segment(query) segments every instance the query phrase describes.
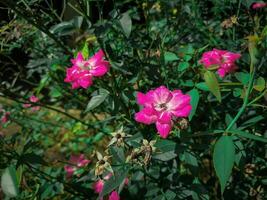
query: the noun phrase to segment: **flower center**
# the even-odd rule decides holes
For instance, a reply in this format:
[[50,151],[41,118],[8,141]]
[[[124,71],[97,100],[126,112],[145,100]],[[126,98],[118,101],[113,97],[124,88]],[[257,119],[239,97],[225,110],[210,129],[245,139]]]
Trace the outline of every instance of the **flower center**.
[[166,109],[168,108],[166,103],[160,103],[161,104],[157,104],[155,107],[156,110],[161,112],[162,111],[168,110]]
[[91,70],[92,68],[92,67],[88,62],[82,61],[77,64],[80,69],[85,70]]

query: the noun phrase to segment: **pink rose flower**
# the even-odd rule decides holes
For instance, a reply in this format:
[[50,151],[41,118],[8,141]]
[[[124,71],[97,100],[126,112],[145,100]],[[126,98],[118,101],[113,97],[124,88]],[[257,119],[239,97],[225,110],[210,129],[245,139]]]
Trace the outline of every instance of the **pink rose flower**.
[[71,155],[69,162],[72,165],[66,165],[64,168],[67,173],[67,178],[73,177],[72,176],[77,169],[83,167],[87,166],[91,161],[86,159],[84,155],[85,154],[82,154],[78,155]]
[[73,65],[72,67],[67,69],[66,73],[66,77],[64,81],[72,84],[72,89],[76,89],[81,87],[86,89],[87,88],[92,85],[93,81],[93,77],[100,77],[104,75],[108,72],[109,64],[109,62],[104,60],[104,52],[100,49],[96,54],[89,59],[87,60],[84,59],[82,53],[78,52],[76,59],[72,59],[71,61]]
[[109,200],[120,200],[119,194],[115,191],[113,191],[109,196]]
[[144,106],[142,110],[135,114],[135,120],[142,123],[147,124],[151,124],[155,123],[157,130],[162,138],[167,138],[172,128],[175,119],[181,117],[188,117],[191,111],[192,107],[190,104],[190,99],[191,99],[189,95],[185,95],[179,90],[169,91],[165,86],[161,86],[153,90],[151,90],[145,94],[138,92],[137,95],[137,103],[142,106]]
[[5,112],[1,119],[1,122],[4,124],[8,122],[9,120],[10,112]]
[[213,49],[212,51],[205,52],[202,56],[201,60],[199,61],[205,66],[203,67],[208,68],[215,67],[217,70],[218,68],[217,72],[219,75],[219,76],[223,78],[227,73],[231,73],[235,71],[237,68],[235,61],[239,59],[241,56],[241,54],[228,51],[224,50]]
[[252,5],[252,9],[258,9],[263,8],[267,6],[267,3],[261,2],[253,2]]
[[[30,104],[23,104],[23,107],[26,108],[30,108],[31,106],[32,111],[36,111],[40,110],[40,106],[32,106],[32,104],[28,103]],[[39,98],[33,95],[29,98],[29,100],[30,102],[35,103],[39,101]]]

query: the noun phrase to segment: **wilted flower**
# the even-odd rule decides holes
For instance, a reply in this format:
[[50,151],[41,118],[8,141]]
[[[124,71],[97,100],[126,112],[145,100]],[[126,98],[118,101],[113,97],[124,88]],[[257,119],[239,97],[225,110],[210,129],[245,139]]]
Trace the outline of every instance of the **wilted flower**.
[[8,122],[9,120],[10,112],[5,112],[1,118],[1,122],[4,124]]
[[237,17],[235,16],[233,16],[229,19],[224,20],[221,24],[221,27],[225,28],[228,29],[226,28],[230,28],[235,24],[237,24]]
[[130,135],[126,135],[126,134],[123,129],[123,127],[120,128],[120,129],[116,131],[111,133],[111,134],[113,137],[110,142],[109,145],[109,146],[115,144],[118,146],[123,146],[124,144],[125,137],[126,138],[132,136]]
[[109,196],[109,200],[120,200],[119,194],[115,191],[113,191]]
[[98,160],[96,164],[95,171],[95,175],[97,176],[103,174],[104,170],[106,169],[108,171],[113,173],[111,166],[109,162],[109,158],[112,156],[104,156],[103,158],[102,154],[101,154],[98,152],[96,152],[97,158]]
[[[131,154],[131,155],[127,157],[127,162],[131,161],[134,162],[138,163],[138,164],[147,166],[149,163],[151,159],[153,151],[154,153],[156,149],[154,146],[156,142],[156,140],[153,140],[149,142],[145,139],[143,139],[142,144],[143,145],[139,148],[134,149]],[[142,159],[138,159],[141,158],[142,156]]]
[[236,64],[235,66],[235,61],[241,57],[241,54],[228,51],[224,50],[213,49],[212,51],[205,52],[202,56],[201,60],[199,61],[206,67],[204,68],[213,69],[218,69],[217,71],[220,77],[222,77],[222,78],[228,73],[234,72],[237,68]]
[[91,161],[86,159],[84,155],[85,154],[82,154],[78,155],[71,155],[69,162],[72,165],[66,165],[64,168],[67,173],[67,178],[69,178],[73,175],[75,171],[82,167],[84,167],[88,165]]
[[[30,104],[23,104],[23,107],[26,108],[30,108],[31,106],[32,111],[36,111],[40,110],[40,106],[32,106],[32,104],[28,103]],[[29,100],[30,102],[35,103],[39,101],[39,98],[33,95],[29,98]]]
[[267,6],[267,3],[261,2],[253,2],[251,7],[253,8],[251,9],[258,9],[263,8]]
[[76,59],[72,59],[71,61],[73,65],[72,67],[67,69],[66,75],[65,82],[70,82],[72,85],[72,89],[76,89],[80,87],[85,88],[85,89],[92,85],[93,81],[93,77],[98,77],[102,76],[107,73],[109,66],[109,62],[104,60],[104,52],[100,49],[96,54],[86,61],[81,52],[78,52]]
[[137,95],[137,100],[138,104],[143,106],[142,110],[135,114],[135,120],[142,123],[147,124],[151,124],[155,123],[157,129],[159,133],[162,138],[167,138],[172,128],[174,120],[181,117],[188,117],[192,108],[190,104],[190,95],[184,95],[181,90],[176,90],[172,91],[168,90],[165,86],[161,86],[153,90],[151,90],[145,94],[138,92]]

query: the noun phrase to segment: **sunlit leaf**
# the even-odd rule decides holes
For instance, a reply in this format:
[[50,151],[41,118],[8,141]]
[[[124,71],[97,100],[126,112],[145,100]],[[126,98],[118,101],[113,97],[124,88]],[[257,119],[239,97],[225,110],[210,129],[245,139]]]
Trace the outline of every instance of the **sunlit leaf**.
[[220,88],[216,77],[214,73],[210,71],[206,71],[204,75],[204,79],[211,93],[214,94],[218,101],[221,102],[221,97]]
[[1,186],[2,190],[7,197],[14,197],[18,196],[19,192],[18,181],[16,174],[16,170],[14,166],[12,165],[10,166],[4,170],[4,171],[1,178]]

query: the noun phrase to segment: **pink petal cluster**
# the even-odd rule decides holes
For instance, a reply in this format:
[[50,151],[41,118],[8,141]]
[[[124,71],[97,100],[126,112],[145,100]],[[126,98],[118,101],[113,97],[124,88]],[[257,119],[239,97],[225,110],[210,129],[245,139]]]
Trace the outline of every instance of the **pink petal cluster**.
[[112,192],[109,196],[109,200],[120,200],[120,196],[119,195],[116,191],[112,191]]
[[66,165],[64,168],[67,174],[67,178],[71,178],[75,171],[79,168],[87,166],[91,161],[86,159],[84,155],[85,154],[82,154],[78,155],[71,155],[69,162],[72,165]]
[[234,72],[237,68],[235,61],[241,57],[241,54],[228,51],[224,50],[213,49],[212,51],[205,52],[202,56],[200,63],[201,63],[207,68],[215,67],[219,69],[217,71],[219,75],[222,78],[228,73]]
[[[110,179],[112,177],[112,173],[110,173],[107,175],[102,179],[100,179],[93,184],[93,188],[95,192],[96,193],[100,194],[102,191],[103,190],[105,181]],[[115,191],[113,191],[109,196],[109,200],[119,200],[120,198],[117,192]],[[129,181],[129,180],[127,177],[124,181],[124,184],[127,185],[128,185]]]
[[[36,111],[40,110],[40,106],[32,106],[32,104],[23,104],[23,107],[26,108],[30,108],[31,106],[32,111]],[[29,98],[29,100],[30,102],[35,103],[39,101],[39,98],[33,95]]]
[[101,179],[100,179],[93,184],[93,188],[95,192],[96,193],[100,194],[102,192],[104,185],[104,180],[107,180],[109,180],[112,175],[112,173],[110,173],[103,178],[103,179],[105,179],[103,180]]
[[191,111],[192,107],[190,104],[190,99],[191,99],[189,95],[184,95],[181,90],[176,90],[172,91],[168,90],[165,86],[161,86],[153,90],[151,90],[145,94],[138,92],[137,95],[137,103],[142,106],[144,106],[142,110],[135,114],[135,120],[142,123],[147,124],[151,124],[155,123],[157,129],[159,133],[162,138],[167,138],[172,128],[175,119],[182,117],[188,117]]
[[1,122],[4,124],[8,122],[9,120],[10,112],[5,112],[1,118]]
[[[112,173],[110,173],[103,178],[104,179],[100,179],[93,184],[93,188],[95,192],[96,193],[100,194],[102,191],[104,187],[105,181],[110,179],[112,177]],[[129,180],[127,177],[124,181],[124,184],[127,185],[129,184]]]
[[253,2],[252,5],[252,9],[258,9],[263,8],[267,6],[267,3],[261,2]]
[[72,64],[73,64],[72,67],[67,69],[66,73],[66,77],[64,81],[72,84],[72,89],[76,89],[81,87],[86,89],[87,88],[92,85],[93,81],[93,77],[98,77],[102,76],[108,72],[109,66],[109,62],[105,60],[104,59],[104,52],[100,49],[96,54],[86,61],[81,52],[78,52],[78,53],[76,58],[71,60]]

